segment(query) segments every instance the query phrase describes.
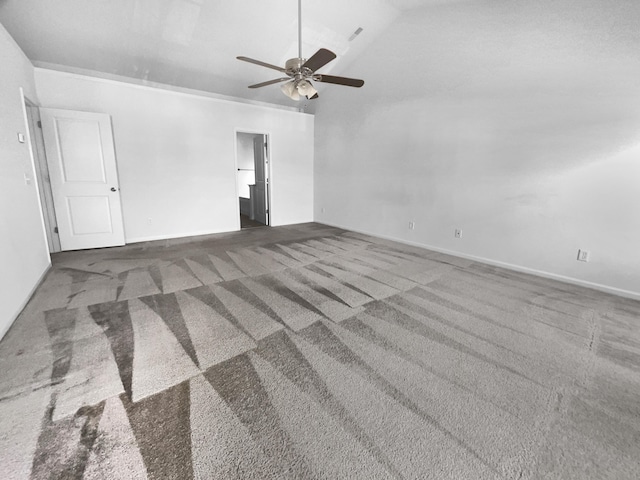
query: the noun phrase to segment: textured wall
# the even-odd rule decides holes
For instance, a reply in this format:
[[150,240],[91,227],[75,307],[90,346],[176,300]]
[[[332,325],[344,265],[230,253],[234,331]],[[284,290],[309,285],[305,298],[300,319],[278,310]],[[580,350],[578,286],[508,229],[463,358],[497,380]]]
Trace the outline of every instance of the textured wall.
[[[640,3],[632,0],[539,1],[469,2],[418,8],[402,16],[345,74],[366,79],[363,90],[325,88],[316,118],[315,215],[316,220],[607,287],[640,295],[640,256],[637,252],[640,236],[640,115]],[[591,263],[576,262],[578,248],[591,250]],[[463,239],[453,238],[455,228],[463,229]],[[416,230],[408,230],[408,221],[416,221]]]
[[[50,263],[43,227],[32,161],[29,150],[29,143],[18,143],[17,132],[27,135],[22,97],[19,89],[24,89],[24,94],[33,101],[37,101],[34,87],[33,66],[0,24],[0,57],[2,61],[2,73],[0,77],[0,338],[2,337],[25,304],[36,285]],[[28,186],[25,182],[25,173],[33,180]]]
[[279,109],[238,103],[36,68],[36,83],[42,106],[108,113],[112,118],[127,242],[231,231],[239,228],[238,199],[236,191],[236,130],[270,133],[272,161],[272,196],[273,226],[310,221],[313,217],[313,116]]

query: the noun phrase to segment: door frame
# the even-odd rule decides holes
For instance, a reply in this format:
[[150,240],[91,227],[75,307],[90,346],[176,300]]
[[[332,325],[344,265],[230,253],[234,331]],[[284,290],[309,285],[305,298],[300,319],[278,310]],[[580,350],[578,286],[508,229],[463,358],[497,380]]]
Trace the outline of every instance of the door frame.
[[272,214],[272,175],[271,136],[269,131],[246,128],[240,128],[236,127],[234,130],[234,159],[235,197],[237,230],[241,230],[238,181],[238,133],[242,133],[254,135],[263,135],[267,144],[265,151],[265,170],[267,173],[267,180],[266,191],[268,206],[268,226],[273,225]]
[[[38,123],[40,119],[39,106],[23,93],[21,88],[24,110],[25,124],[27,128],[27,134],[28,146],[32,162],[32,166],[35,177],[35,184],[38,196],[44,234],[49,253],[62,252],[59,236],[56,231],[57,225],[56,214],[52,199],[53,197],[50,181],[47,181],[48,173],[48,168],[44,146],[44,140],[42,130]],[[37,116],[32,115],[35,112]]]

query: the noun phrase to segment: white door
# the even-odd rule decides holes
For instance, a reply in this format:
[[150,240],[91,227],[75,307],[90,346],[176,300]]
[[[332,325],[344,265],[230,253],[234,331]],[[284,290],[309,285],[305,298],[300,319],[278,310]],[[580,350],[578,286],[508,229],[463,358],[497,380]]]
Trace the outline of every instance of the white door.
[[255,179],[255,220],[263,224],[268,225],[268,200],[267,175],[265,149],[265,135],[256,135],[253,140],[254,144]]
[[124,245],[124,232],[111,122],[109,115],[56,109],[41,108],[40,112],[47,160],[62,251]]

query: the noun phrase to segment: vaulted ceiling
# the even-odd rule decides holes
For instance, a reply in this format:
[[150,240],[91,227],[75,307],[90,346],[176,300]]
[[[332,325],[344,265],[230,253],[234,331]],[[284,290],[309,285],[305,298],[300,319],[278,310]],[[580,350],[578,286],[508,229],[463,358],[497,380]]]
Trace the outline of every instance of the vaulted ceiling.
[[[258,89],[247,89],[248,85],[280,77],[278,72],[236,60],[235,56],[242,55],[283,66],[287,59],[297,56],[297,0],[0,0],[0,21],[36,66],[96,75],[129,77],[138,81],[159,83],[247,99],[292,106],[297,104],[282,94],[277,85]],[[320,46],[334,51],[339,57],[323,69],[322,73],[345,75],[351,62],[404,11],[427,4],[452,3],[457,0],[302,0],[303,56],[309,58]],[[360,27],[363,31],[350,41],[352,34]],[[323,85],[322,88],[350,88]],[[348,72],[352,76],[357,76],[357,72]]]

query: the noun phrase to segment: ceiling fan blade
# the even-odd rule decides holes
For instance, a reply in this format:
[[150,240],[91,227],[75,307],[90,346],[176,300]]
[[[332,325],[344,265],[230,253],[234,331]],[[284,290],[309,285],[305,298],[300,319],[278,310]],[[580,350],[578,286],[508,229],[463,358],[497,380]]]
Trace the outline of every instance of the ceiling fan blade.
[[321,48],[310,58],[306,61],[302,68],[307,68],[314,72],[320,68],[327,64],[336,58],[336,54],[326,49]]
[[313,79],[316,81],[354,87],[361,87],[364,85],[364,81],[359,79],[355,79],[344,77],[335,76],[319,74],[318,75],[314,75]]
[[284,77],[286,78],[281,78],[263,82],[257,84],[251,85],[247,88],[258,88],[274,84],[289,80],[290,80],[290,77]]
[[280,71],[286,73],[286,71],[284,68],[270,64],[257,60],[247,57],[242,56],[238,56],[237,59],[243,61],[254,64],[269,68]]

